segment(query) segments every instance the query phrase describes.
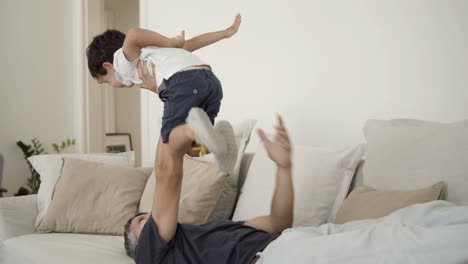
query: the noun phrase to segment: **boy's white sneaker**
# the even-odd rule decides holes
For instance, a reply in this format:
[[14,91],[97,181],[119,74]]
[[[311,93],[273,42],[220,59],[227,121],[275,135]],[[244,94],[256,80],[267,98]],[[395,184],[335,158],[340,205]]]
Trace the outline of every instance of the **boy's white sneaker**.
[[235,165],[237,160],[237,154],[238,150],[233,129],[230,123],[224,120],[219,120],[221,121],[216,122],[214,129],[218,137],[221,137],[221,141],[226,145],[226,151],[214,156],[219,167],[221,171],[231,174]]
[[187,118],[187,122],[196,134],[196,142],[205,146],[214,155],[216,164],[221,171],[229,173],[232,173],[233,168],[237,159],[237,147],[233,130],[231,125],[226,121],[218,121],[214,128],[208,116],[204,110],[200,108],[195,107],[190,110]]

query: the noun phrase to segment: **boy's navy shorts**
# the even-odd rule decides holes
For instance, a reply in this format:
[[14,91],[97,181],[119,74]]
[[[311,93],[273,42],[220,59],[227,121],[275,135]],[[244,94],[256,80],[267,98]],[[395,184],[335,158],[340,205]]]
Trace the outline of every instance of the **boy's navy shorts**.
[[221,83],[211,70],[205,69],[194,69],[176,73],[165,82],[166,88],[159,93],[159,97],[164,103],[164,108],[162,122],[161,135],[163,143],[168,143],[170,132],[176,127],[185,123],[189,112],[192,107],[200,107],[206,112],[213,124],[216,117],[220,109],[221,102],[223,95]]

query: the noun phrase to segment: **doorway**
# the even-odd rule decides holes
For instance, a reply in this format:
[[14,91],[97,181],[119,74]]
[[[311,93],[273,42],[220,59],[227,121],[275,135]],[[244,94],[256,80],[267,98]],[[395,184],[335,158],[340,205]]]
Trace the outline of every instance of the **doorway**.
[[[86,99],[87,103],[87,130],[88,152],[105,152],[105,137],[106,133],[131,133],[133,151],[135,151],[135,156],[136,166],[141,166],[141,132],[140,99],[140,91],[138,88],[120,89],[115,89],[106,84],[99,84],[87,73],[85,83],[87,87]],[[131,28],[135,27],[139,27],[139,0],[86,0],[85,17],[86,46],[89,44],[93,37],[103,32],[107,29],[116,29],[125,33]]]

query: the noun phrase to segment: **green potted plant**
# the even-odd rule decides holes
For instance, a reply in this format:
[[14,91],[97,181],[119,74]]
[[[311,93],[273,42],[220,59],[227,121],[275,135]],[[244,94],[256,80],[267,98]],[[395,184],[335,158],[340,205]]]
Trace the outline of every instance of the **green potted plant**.
[[[17,145],[22,151],[31,173],[31,177],[27,179],[27,187],[20,187],[18,191],[13,195],[17,196],[33,194],[37,194],[40,184],[40,176],[37,172],[32,166],[28,160],[29,157],[36,155],[45,154],[49,154],[45,150],[42,143],[36,138],[31,139],[31,144],[26,144],[21,141],[16,142]],[[55,153],[59,153],[68,148],[75,145],[75,139],[67,139],[58,144],[51,144],[52,148]]]

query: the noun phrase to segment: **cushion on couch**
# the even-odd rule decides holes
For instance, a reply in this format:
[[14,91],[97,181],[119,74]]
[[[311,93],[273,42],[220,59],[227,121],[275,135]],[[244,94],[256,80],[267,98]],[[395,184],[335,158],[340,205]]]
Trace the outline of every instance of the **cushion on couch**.
[[[293,179],[295,194],[294,221],[293,226],[317,226],[328,221],[333,221],[337,210],[345,198],[355,170],[365,151],[364,144],[354,147],[334,149],[300,146],[293,146]],[[276,166],[268,157],[263,145],[260,143],[253,158],[234,213],[233,220],[248,220],[255,217],[269,214],[272,196],[274,189],[276,173]]]
[[0,199],[0,241],[8,239],[12,237],[33,233],[35,228],[34,223],[37,216],[37,195],[26,195],[24,196],[4,197]]
[[[179,217],[178,221],[182,223],[203,224],[209,220],[211,215],[218,204],[224,202],[220,199],[224,190],[223,187],[230,178],[227,174],[219,171],[213,163],[202,161],[186,156],[184,157],[183,174],[181,194],[179,205]],[[140,212],[151,212],[155,187],[156,181],[154,171],[146,183],[146,186],[140,201]],[[230,210],[231,206],[224,205],[225,209]]]
[[134,260],[126,255],[124,247],[124,240],[122,236],[111,236],[101,235],[79,234],[51,233],[49,234],[33,234],[12,238],[5,241],[5,247],[0,246],[0,263],[5,264],[36,264],[40,263],[55,264],[85,264],[97,263],[102,264],[106,263],[119,264],[135,264]]
[[38,232],[84,233],[97,234],[122,235],[124,226],[127,220],[137,212],[139,202],[148,178],[153,169],[131,168],[69,158],[65,158],[61,176],[56,185],[50,206],[43,220],[37,229]]
[[388,120],[369,120],[365,126],[365,134],[367,142],[366,160],[363,170],[364,184],[372,187],[380,191],[403,191],[423,188],[439,181],[444,181],[446,189],[444,198],[459,205],[468,205],[468,121],[447,124],[406,119]]
[[125,153],[111,154],[107,153],[85,154],[77,154],[73,153],[65,154],[50,154],[31,156],[28,160],[36,171],[39,173],[41,181],[37,199],[38,213],[35,224],[36,228],[39,225],[45,215],[50,204],[53,192],[58,179],[59,179],[63,163],[62,157],[69,157],[84,160],[91,160],[104,163],[118,165],[126,167],[134,167],[134,152],[123,152]]
[[338,211],[336,217],[335,224],[341,224],[352,221],[367,219],[373,219],[385,216],[399,209],[418,203],[424,203],[436,200],[440,198],[443,192],[443,183],[439,182],[429,187],[423,189],[403,192],[380,192],[369,186],[361,186],[357,188],[347,197]]

